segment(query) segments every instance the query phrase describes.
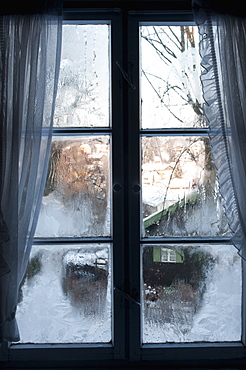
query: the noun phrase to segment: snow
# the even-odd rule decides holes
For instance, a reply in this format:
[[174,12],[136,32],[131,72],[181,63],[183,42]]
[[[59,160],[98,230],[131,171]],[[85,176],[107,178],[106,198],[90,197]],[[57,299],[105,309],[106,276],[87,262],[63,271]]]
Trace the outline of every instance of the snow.
[[110,228],[110,200],[106,212],[106,220],[105,225],[97,225],[99,229],[96,229],[95,224],[95,217],[93,217],[91,209],[89,205],[82,201],[75,204],[69,204],[65,205],[61,197],[54,191],[47,196],[43,197],[39,219],[35,234],[36,237],[66,237],[70,236],[74,237],[83,236],[97,236],[99,232],[104,236],[108,236]]
[[162,186],[156,186],[143,184],[142,189],[142,200],[144,204],[146,204],[156,207],[159,205],[163,205],[163,201],[165,197],[166,187]]
[[[107,292],[106,304],[102,313],[89,316],[84,314],[83,305],[79,308],[71,303],[69,297],[65,295],[62,286],[62,281],[64,274],[63,258],[65,255],[65,262],[81,260],[85,263],[93,263],[93,259],[95,255],[99,258],[107,258],[110,269],[109,252],[108,247],[104,246],[93,245],[84,247],[80,245],[73,246],[53,245],[42,246],[34,245],[32,251],[32,256],[42,255],[42,270],[32,278],[24,284],[22,290],[24,299],[19,303],[17,311],[17,319],[22,343],[92,343],[109,342],[111,338],[111,278],[109,278]],[[91,253],[87,252],[91,249]]]

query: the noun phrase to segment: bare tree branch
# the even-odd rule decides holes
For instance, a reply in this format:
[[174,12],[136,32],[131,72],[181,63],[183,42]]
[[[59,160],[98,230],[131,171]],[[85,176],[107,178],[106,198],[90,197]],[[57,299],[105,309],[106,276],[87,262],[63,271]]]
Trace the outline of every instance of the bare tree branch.
[[182,123],[183,123],[183,121],[173,113],[171,109],[164,103],[163,99],[152,83],[145,72],[144,70],[143,73],[149,83],[157,95],[161,102],[162,103],[163,103],[166,108],[176,119]]
[[163,43],[163,42],[159,36],[158,31],[157,33],[156,27],[153,27],[153,28],[158,39],[166,52],[174,58],[176,59],[177,57],[173,51]]
[[[146,40],[156,51],[160,58],[168,65],[168,63],[171,63],[171,60],[166,57],[154,44],[151,40],[150,38],[149,40],[147,36],[142,36],[142,38]],[[165,60],[165,58],[168,62],[167,64]]]
[[168,191],[169,188],[175,171],[184,153],[187,153],[187,151],[190,151],[190,147],[200,140],[200,138],[197,138],[192,141],[188,147],[183,148],[180,153],[178,157],[175,162],[175,164],[170,175],[168,183],[166,189],[165,195],[163,201],[162,213],[164,214],[165,209],[165,205]]

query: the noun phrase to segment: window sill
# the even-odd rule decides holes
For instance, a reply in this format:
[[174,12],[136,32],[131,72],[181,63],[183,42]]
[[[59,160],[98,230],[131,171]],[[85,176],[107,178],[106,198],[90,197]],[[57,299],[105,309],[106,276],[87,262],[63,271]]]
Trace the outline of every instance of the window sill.
[[135,353],[135,360],[132,361],[123,359],[122,353],[117,353],[111,344],[101,344],[93,345],[89,344],[81,345],[35,345],[29,344],[11,345],[3,359],[2,368],[8,368],[15,369],[32,367],[32,369],[49,367],[62,369],[66,367],[95,368],[100,368],[104,367],[109,368],[138,368],[141,363],[141,368],[152,368],[165,367],[172,368],[202,366],[202,368],[216,367],[222,368],[235,367],[245,369],[246,363],[246,348],[242,343],[238,342],[232,343],[204,343],[153,345],[147,344],[142,346],[140,350]]

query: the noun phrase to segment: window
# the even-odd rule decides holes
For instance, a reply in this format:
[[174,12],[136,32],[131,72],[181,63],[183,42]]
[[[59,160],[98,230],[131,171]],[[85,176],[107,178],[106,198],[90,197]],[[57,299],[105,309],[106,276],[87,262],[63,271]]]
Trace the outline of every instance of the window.
[[170,249],[164,248],[162,246],[161,253],[161,262],[176,262],[176,255],[175,251],[174,251]]
[[[110,60],[109,49],[110,25],[107,21],[100,24],[71,24],[64,22],[62,56],[55,115],[54,130],[48,174],[42,206],[35,236],[43,240],[41,244],[37,242],[33,247],[30,265],[29,281],[32,287],[32,280],[37,279],[33,287],[28,288],[28,283],[22,287],[22,295],[27,288],[26,306],[36,306],[34,311],[25,310],[22,319],[22,340],[40,343],[68,343],[109,342],[113,339],[111,335],[112,269],[111,263],[112,245],[112,236],[111,163],[111,144],[112,140],[110,116]],[[35,291],[43,297],[44,307],[40,304],[35,296]],[[32,322],[34,322],[37,330],[33,339]],[[47,279],[51,282],[49,292],[47,288]],[[90,239],[91,243],[83,243],[84,238]],[[99,241],[98,238],[106,239],[104,243]],[[20,316],[22,304],[20,301]],[[50,322],[48,331],[47,322]]]
[[243,346],[241,342],[243,324],[241,319],[242,295],[242,263],[230,241],[230,234],[219,193],[208,136],[208,128],[203,115],[201,88],[199,82],[200,68],[198,48],[199,37],[190,11],[162,11],[158,12],[111,9],[81,10],[64,12],[63,48],[52,146],[48,173],[42,207],[26,278],[21,287],[17,317],[20,325],[21,343],[11,346],[11,359],[23,359],[27,350],[29,358],[42,358],[42,351],[49,349],[49,359],[56,356],[62,360],[72,356],[73,360],[160,360],[164,361],[187,360],[191,349],[194,360],[209,358],[218,359],[221,355],[221,349],[227,347],[227,356],[232,358],[236,347],[240,356]]

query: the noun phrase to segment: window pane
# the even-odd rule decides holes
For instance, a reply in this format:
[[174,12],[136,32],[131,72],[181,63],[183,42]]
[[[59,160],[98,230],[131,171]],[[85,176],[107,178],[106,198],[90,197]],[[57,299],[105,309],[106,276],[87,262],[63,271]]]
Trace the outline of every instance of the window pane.
[[197,27],[181,26],[142,26],[140,29],[141,38],[140,36],[141,52],[140,58],[141,64],[141,103],[142,107],[141,118],[141,126],[145,129],[149,128],[204,127],[207,125],[202,109],[203,101],[200,80],[200,60],[198,43],[199,39]]
[[229,229],[220,198],[216,178],[216,173],[211,155],[211,149],[209,141],[207,137],[183,137],[179,136],[165,137],[158,136],[148,137],[142,136],[142,220],[146,236],[224,236],[229,234]]
[[110,154],[110,139],[108,135],[103,136],[53,137],[48,175],[36,232],[37,237],[99,236],[110,236],[110,218],[111,203],[110,184],[111,180],[109,171],[110,167],[109,158]]
[[20,289],[17,317],[22,343],[74,343],[109,342],[111,338],[111,274],[110,245],[89,245],[34,245],[32,250],[26,275]]
[[73,127],[109,127],[109,98],[110,94],[109,77],[109,26],[105,24],[99,25],[63,25],[63,35],[61,63],[54,123],[55,127],[62,127],[66,126]]
[[[142,261],[143,265],[142,288],[143,295],[142,302],[143,343],[188,342],[197,342],[201,341],[210,342],[241,341],[241,260],[235,247],[230,245],[169,245],[164,247],[164,256],[161,245],[144,245],[143,250]],[[175,253],[176,262],[168,261],[166,250]]]

